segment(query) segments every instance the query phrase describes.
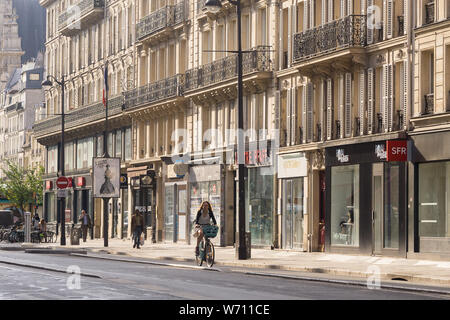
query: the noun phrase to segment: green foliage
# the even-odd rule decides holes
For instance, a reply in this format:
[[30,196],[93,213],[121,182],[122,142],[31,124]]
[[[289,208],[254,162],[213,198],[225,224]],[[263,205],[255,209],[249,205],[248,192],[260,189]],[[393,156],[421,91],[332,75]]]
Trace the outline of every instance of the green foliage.
[[26,205],[35,203],[42,204],[43,200],[43,180],[44,168],[42,167],[31,169],[25,169],[10,161],[6,161],[7,168],[2,168],[5,178],[0,181],[0,193],[11,202],[15,206],[24,210]]

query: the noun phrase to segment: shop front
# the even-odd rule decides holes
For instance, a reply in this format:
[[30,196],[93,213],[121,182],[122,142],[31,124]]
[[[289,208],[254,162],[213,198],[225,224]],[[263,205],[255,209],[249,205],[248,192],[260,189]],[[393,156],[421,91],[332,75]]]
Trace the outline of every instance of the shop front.
[[[164,240],[168,242],[182,242],[189,243],[190,239],[189,240],[188,205],[188,195],[186,175],[187,173],[187,165],[183,164],[168,164],[165,166],[166,170],[166,181],[164,185],[164,227],[163,231],[164,235]],[[184,168],[182,173],[177,170],[181,165]]]
[[411,136],[412,148],[412,161],[409,172],[409,190],[410,196],[409,209],[409,239],[411,256],[418,254],[424,257],[450,259],[450,146],[447,141],[450,141],[450,131],[445,132],[431,133]]
[[[144,234],[147,239],[151,238],[154,243],[155,241],[155,230],[154,228],[156,224],[155,219],[156,195],[156,175],[152,165],[148,166],[144,166],[128,168],[127,171],[127,177],[129,181],[129,190],[123,189],[122,192],[122,199],[121,204],[122,210],[122,218],[123,230],[127,230],[131,233],[131,215],[135,210],[139,210],[143,214],[145,223]],[[130,192],[131,194],[131,205],[128,204]],[[126,198],[126,207],[124,207],[125,203],[124,198]]]
[[245,160],[247,171],[247,178],[245,182],[246,193],[246,197],[245,201],[246,205],[246,220],[247,224],[246,229],[251,235],[251,245],[257,247],[269,247],[273,246],[275,237],[274,232],[275,214],[274,210],[275,170],[275,165],[272,160],[274,158],[271,148],[271,140],[266,140],[248,144],[245,154]]
[[[326,148],[326,204],[325,227],[326,232],[325,251],[343,253],[355,253],[392,256],[406,256],[406,194],[407,190],[406,169],[407,154],[406,140],[391,140]],[[402,156],[398,158],[396,148],[402,152]]]
[[281,246],[285,249],[303,249],[304,240],[306,231],[304,218],[305,210],[307,207],[306,202],[305,191],[307,188],[307,161],[303,152],[294,153],[279,155],[278,160],[279,198],[281,205]]
[[216,238],[212,239],[213,243],[221,246],[225,245],[225,227],[229,219],[233,219],[232,215],[225,215],[225,196],[226,191],[225,182],[225,176],[224,165],[218,164],[212,164],[210,165],[192,165],[189,170],[189,193],[190,197],[189,202],[189,220],[188,235],[190,238],[190,243],[196,243],[196,239],[192,236],[195,223],[194,222],[202,202],[207,200],[211,205],[216,221],[219,228],[219,232]]

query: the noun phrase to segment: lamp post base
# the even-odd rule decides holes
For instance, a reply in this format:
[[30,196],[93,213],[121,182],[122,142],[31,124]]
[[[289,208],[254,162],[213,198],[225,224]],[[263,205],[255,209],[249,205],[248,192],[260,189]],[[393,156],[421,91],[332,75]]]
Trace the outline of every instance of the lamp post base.
[[236,250],[235,254],[236,259],[240,260],[244,260],[251,259],[251,233],[246,231],[245,236],[245,242],[242,244],[239,243],[239,233],[236,233]]

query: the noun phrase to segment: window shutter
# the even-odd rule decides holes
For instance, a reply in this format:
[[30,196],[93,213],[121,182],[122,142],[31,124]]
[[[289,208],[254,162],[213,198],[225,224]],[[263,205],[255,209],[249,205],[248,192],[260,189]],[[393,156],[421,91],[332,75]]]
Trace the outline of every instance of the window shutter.
[[320,105],[320,125],[321,129],[320,136],[318,136],[319,141],[325,141],[324,136],[325,138],[326,134],[324,131],[326,122],[327,104],[327,95],[326,84],[326,80],[322,80],[320,83],[320,98],[321,96]]
[[292,89],[288,89],[286,92],[286,145],[289,146],[290,146],[291,138],[291,120],[292,100]]
[[404,26],[404,35],[406,35],[407,34],[408,26],[409,25],[408,22],[409,17],[408,12],[409,7],[408,9],[409,1],[411,0],[403,0],[403,8]]
[[334,20],[334,0],[328,0],[328,22],[330,22]]
[[394,78],[394,65],[390,64],[389,66],[388,73],[389,71],[388,78],[388,92],[389,96],[388,105],[388,131],[392,131],[393,130],[394,110],[394,83],[395,85]]
[[346,73],[345,76],[345,112],[344,116],[345,126],[345,137],[351,137],[352,135],[352,81],[352,74],[350,73]]
[[[275,104],[274,125],[275,129],[280,130],[280,91],[276,91],[275,94]],[[234,130],[234,127],[233,128]]]
[[347,15],[352,15],[353,13],[353,0],[347,0],[347,9],[346,7],[347,11]]
[[309,82],[307,85],[307,138],[308,142],[312,141],[314,132],[314,128],[313,109],[314,98],[313,95],[314,94],[313,87],[313,83]]
[[310,20],[309,25],[310,23],[310,28],[314,28],[315,26],[315,0],[310,0],[309,8],[310,10]]
[[388,0],[383,0],[383,35],[383,40],[386,40],[388,35],[387,31],[388,27],[387,29],[388,14],[387,10],[388,4]]
[[400,96],[401,102],[401,106],[403,114],[403,123],[401,123],[401,126],[405,129],[406,129],[408,125],[407,121],[408,107],[408,62],[406,59],[402,64],[402,69],[400,82],[402,83],[400,84],[401,92]]
[[346,15],[346,0],[340,0],[340,17],[341,19],[345,17]]
[[307,85],[305,85],[303,86],[302,95],[302,121],[303,135],[302,140],[303,138],[303,143],[306,143],[307,141],[307,105],[308,101],[307,96]]
[[328,0],[322,0],[322,5],[321,20],[321,24],[323,25],[327,23],[327,17],[328,19],[327,10],[327,4]]
[[370,68],[369,68],[367,72],[367,98],[368,102],[367,109],[367,128],[368,134],[370,134],[374,133],[374,115],[375,111],[374,109],[375,103],[374,98],[375,88],[374,83],[375,85],[375,76],[374,69]]
[[366,84],[366,76],[365,71],[363,68],[360,72],[359,77],[359,116],[360,126],[359,130],[360,130],[359,134],[364,136],[365,130],[365,108],[366,104],[365,100]]
[[384,131],[387,132],[388,130],[388,118],[389,96],[388,82],[389,74],[389,65],[385,64],[387,65],[383,65],[383,72],[381,88],[382,88],[381,92],[382,96],[382,105],[383,125]]
[[292,91],[291,105],[291,145],[295,145],[296,143],[296,125],[297,121],[296,108],[297,102],[296,104],[297,98],[297,90],[298,89],[294,88],[290,90]]
[[340,126],[338,134],[341,139],[344,137],[344,132],[343,128],[344,126],[344,122],[345,96],[345,92],[344,75],[340,75],[339,78],[339,85],[338,90],[339,96],[338,94],[339,106],[339,120]]
[[309,14],[310,16],[309,9],[309,1],[307,0],[305,1],[304,2],[303,20],[303,29],[304,31],[309,29],[309,22],[308,24],[309,18]]
[[393,23],[394,5],[393,0],[387,0],[387,6],[386,29],[386,33],[387,39],[391,39],[393,36]]
[[326,96],[326,100],[327,116],[326,115],[327,127],[326,132],[327,140],[331,140],[333,137],[334,114],[333,111],[333,81],[330,77],[327,80],[326,90],[327,90]]
[[[369,24],[368,22],[367,29],[367,44],[373,44],[374,40],[374,31],[375,27],[374,22],[375,21],[371,20]],[[367,0],[367,19],[371,18],[372,20],[374,13],[373,3],[373,0]]]

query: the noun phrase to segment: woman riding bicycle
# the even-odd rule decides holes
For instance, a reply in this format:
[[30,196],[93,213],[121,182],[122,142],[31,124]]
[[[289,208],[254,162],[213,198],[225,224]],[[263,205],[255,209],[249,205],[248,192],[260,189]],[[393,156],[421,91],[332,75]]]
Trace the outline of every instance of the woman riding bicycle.
[[210,225],[210,221],[212,220],[213,224],[217,226],[217,223],[212,210],[211,204],[207,201],[203,201],[201,206],[197,214],[195,221],[194,237],[197,237],[197,241],[196,250],[195,248],[196,255],[199,255],[199,245],[203,238],[204,237],[203,228],[202,226],[206,225]]

